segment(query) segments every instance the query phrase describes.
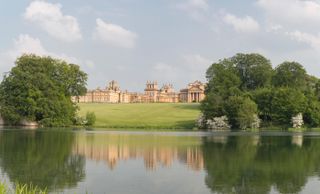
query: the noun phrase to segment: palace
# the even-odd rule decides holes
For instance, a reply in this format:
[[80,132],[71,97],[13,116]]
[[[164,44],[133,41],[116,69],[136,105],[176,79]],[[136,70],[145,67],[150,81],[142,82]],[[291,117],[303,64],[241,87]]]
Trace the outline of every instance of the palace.
[[105,89],[96,88],[98,89],[87,91],[86,95],[77,97],[72,97],[73,102],[84,103],[157,103],[155,102],[164,103],[176,103],[181,102],[186,103],[199,102],[203,100],[205,96],[204,92],[205,88],[205,84],[201,83],[200,81],[196,81],[193,83],[188,84],[187,88],[179,90],[181,92],[175,92],[172,84],[164,84],[160,89],[156,81],[147,81],[146,86],[143,93],[130,92],[126,91],[121,91],[119,86],[117,82],[113,80],[108,85]]

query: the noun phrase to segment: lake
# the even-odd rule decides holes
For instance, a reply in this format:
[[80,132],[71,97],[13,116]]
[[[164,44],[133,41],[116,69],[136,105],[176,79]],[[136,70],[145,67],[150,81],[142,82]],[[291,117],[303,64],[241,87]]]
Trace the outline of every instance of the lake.
[[252,133],[237,132],[211,133],[189,132],[115,132],[56,130],[0,130],[0,179],[12,186],[14,182],[25,183],[31,183],[54,193],[91,193],[98,194],[102,193],[123,194],[162,194],[166,193],[187,194],[234,193],[319,193],[320,183],[320,133],[303,133],[270,132]]

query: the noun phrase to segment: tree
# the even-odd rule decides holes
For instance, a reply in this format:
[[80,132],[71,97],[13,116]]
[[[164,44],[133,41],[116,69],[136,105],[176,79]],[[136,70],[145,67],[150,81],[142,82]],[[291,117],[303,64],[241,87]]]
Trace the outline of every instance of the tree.
[[233,62],[229,59],[225,59],[217,63],[212,64],[210,68],[207,71],[206,78],[207,76],[208,83],[206,91],[207,96],[210,93],[214,93],[221,96],[221,97],[225,99],[229,96],[239,95],[241,92],[239,89],[241,82],[240,78],[238,77],[236,69],[232,63]]
[[253,124],[256,122],[257,112],[258,112],[256,103],[250,99],[248,98],[244,98],[237,115],[237,119],[239,124],[239,128],[241,129],[245,129],[252,128]]
[[320,80],[318,80],[315,86],[315,94],[318,100],[320,101]]
[[307,99],[307,102],[306,109],[303,116],[304,118],[305,123],[311,127],[316,127],[320,126],[320,103],[317,96],[311,93],[310,93],[306,95]]
[[231,59],[235,66],[238,72],[239,76],[241,80],[241,89],[244,90],[253,90],[258,88],[270,86],[273,73],[272,65],[271,65],[270,61],[263,56],[262,55],[253,53],[254,54],[244,54],[240,53],[231,58]]
[[270,121],[271,119],[271,115],[273,111],[272,108],[272,104],[273,92],[271,88],[260,88],[260,89],[253,91],[253,98],[258,107],[258,113],[262,120],[265,121]]
[[241,54],[241,53],[229,58],[221,60],[217,63],[212,64],[207,71],[206,76],[208,82],[207,87],[205,92],[206,96],[201,105],[201,110],[205,119],[212,119],[215,117],[227,116],[229,121],[233,128],[247,128],[252,120],[260,121],[256,114],[265,122],[289,126],[291,122],[292,117],[300,113],[303,114],[304,121],[307,125],[315,127],[320,125],[320,82],[318,78],[307,74],[303,66],[296,62],[286,62],[282,63],[273,71],[270,61],[261,55],[257,54]]
[[257,113],[257,105],[250,99],[245,97],[237,96],[231,96],[226,102],[224,107],[230,124],[231,124],[233,128],[239,128],[244,129],[251,128],[252,122],[253,124],[255,120],[255,116]]
[[275,74],[273,78],[273,85],[277,87],[287,87],[299,89],[304,90],[306,89],[306,79],[307,75],[305,70],[302,65],[296,62],[285,62],[281,64],[275,69]]
[[24,55],[16,60],[16,66],[12,68],[11,72],[5,77],[0,85],[0,112],[6,123],[14,125],[25,119],[29,121],[35,121],[45,126],[66,126],[71,124],[76,112],[77,106],[71,102],[71,96],[76,96],[84,94],[86,91],[86,87],[87,74],[81,71],[77,65],[71,64],[67,64],[66,62],[48,57],[42,57],[34,55]]
[[209,93],[206,97],[202,102],[200,108],[203,113],[205,117],[205,119],[210,119],[216,117],[220,117],[224,115],[225,115],[224,108],[224,101],[221,96],[217,95],[213,93]]
[[289,125],[291,122],[291,118],[299,113],[304,113],[307,103],[305,95],[300,91],[293,88],[275,88],[272,92],[272,96],[271,109],[272,111],[271,116],[271,120],[279,124],[284,125]]

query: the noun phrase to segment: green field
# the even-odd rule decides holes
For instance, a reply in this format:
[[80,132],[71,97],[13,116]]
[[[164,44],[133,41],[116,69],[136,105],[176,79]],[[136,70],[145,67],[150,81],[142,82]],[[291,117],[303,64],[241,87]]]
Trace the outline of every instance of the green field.
[[195,122],[198,117],[200,113],[199,104],[165,103],[127,104],[112,104],[90,103],[79,103],[80,108],[79,115],[83,116],[89,111],[95,113],[97,119],[94,127],[103,128],[129,128],[152,129],[191,129],[195,128]]

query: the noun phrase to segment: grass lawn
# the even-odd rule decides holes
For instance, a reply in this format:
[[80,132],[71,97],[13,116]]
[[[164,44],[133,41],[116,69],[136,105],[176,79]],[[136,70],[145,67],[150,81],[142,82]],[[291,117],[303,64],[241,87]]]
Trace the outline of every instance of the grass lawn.
[[195,127],[195,122],[198,117],[200,113],[199,104],[169,103],[159,103],[127,104],[112,104],[90,103],[79,103],[80,108],[79,115],[83,116],[89,111],[95,113],[97,119],[94,127],[113,128],[132,128],[155,129],[191,129]]

